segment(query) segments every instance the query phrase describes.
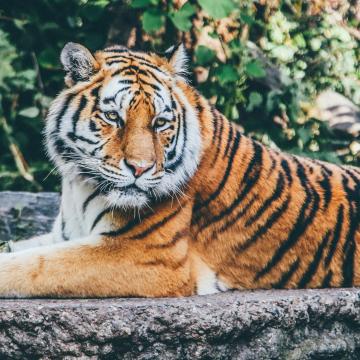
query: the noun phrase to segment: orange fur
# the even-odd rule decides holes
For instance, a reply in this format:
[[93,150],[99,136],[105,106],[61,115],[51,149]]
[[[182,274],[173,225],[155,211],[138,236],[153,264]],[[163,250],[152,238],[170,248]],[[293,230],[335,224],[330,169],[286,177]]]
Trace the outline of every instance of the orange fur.
[[[193,108],[197,110],[202,139],[201,160],[197,172],[185,187],[177,202],[167,199],[154,205],[152,210],[141,210],[142,221],[135,221],[130,213],[119,210],[105,215],[120,231],[102,235],[100,240],[58,246],[55,251],[40,247],[35,254],[15,253],[3,258],[3,270],[11,277],[0,276],[0,293],[14,293],[29,296],[177,296],[194,294],[199,280],[209,267],[229,288],[247,289],[280,287],[285,288],[336,286],[360,286],[359,252],[360,170],[293,156],[269,149],[240,133],[236,126],[219,113],[185,81],[169,79],[167,87],[180,87]],[[127,126],[123,131],[99,121],[102,137],[110,139],[105,148],[108,163],[115,168],[122,157],[151,163],[155,161],[157,170],[161,172],[163,165],[163,152],[172,131],[155,136],[149,126],[154,114],[154,108],[141,91],[153,91],[151,86],[143,83],[157,84],[155,79],[137,72],[136,77],[140,87],[138,106],[129,112]],[[78,104],[83,95],[90,100],[82,113],[84,118],[91,116],[94,99],[90,93],[100,83],[109,83],[115,70],[105,70],[104,65],[108,58],[117,54],[109,51],[96,53],[97,66],[100,70],[92,77],[90,82],[75,84],[66,92],[76,94]],[[137,53],[149,63],[171,72],[171,65],[159,56]],[[128,53],[128,64],[120,64],[119,68],[132,64],[142,69],[141,61]]]

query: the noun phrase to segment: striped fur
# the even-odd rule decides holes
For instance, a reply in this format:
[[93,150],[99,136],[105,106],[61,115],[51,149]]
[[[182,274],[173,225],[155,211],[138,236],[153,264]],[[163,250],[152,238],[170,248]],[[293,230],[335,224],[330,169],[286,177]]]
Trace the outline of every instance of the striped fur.
[[[131,51],[123,47],[111,47],[92,55],[81,47],[72,43],[62,57],[69,87],[56,98],[49,113],[46,129],[48,152],[62,175],[62,197],[61,210],[52,233],[44,237],[12,244],[13,254],[0,254],[0,295],[7,296],[177,296],[213,293],[229,289],[349,287],[360,284],[359,252],[360,170],[352,167],[339,166],[274,151],[245,136],[188,84],[183,76],[185,55],[182,47],[172,50],[170,59],[157,55]],[[104,117],[104,112],[117,111],[120,116],[115,123]],[[146,171],[136,177],[131,162]],[[156,118],[163,118],[162,129],[153,127]]]

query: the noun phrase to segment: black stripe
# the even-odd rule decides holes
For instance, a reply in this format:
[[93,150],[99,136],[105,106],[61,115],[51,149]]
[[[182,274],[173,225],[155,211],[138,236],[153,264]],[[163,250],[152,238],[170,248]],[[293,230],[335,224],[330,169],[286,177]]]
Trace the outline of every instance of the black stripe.
[[104,142],[100,145],[91,151],[90,154],[91,156],[95,156],[97,151],[101,150],[107,143],[111,141],[111,138],[110,138]]
[[275,190],[270,197],[269,197],[264,201],[262,205],[255,214],[248,219],[245,224],[245,226],[249,226],[251,225],[263,215],[263,214],[273,203],[274,202],[279,199],[283,192],[285,185],[283,174],[279,171],[279,175]]
[[331,287],[331,283],[333,272],[332,274],[332,270],[329,270],[325,277],[324,277],[323,281],[321,285],[322,288],[326,288]]
[[324,265],[327,267],[330,263],[333,257],[335,250],[340,239],[342,227],[343,222],[344,208],[343,204],[340,204],[339,208],[338,208],[336,224],[334,229],[333,236],[327,255],[324,261]]
[[328,207],[330,203],[332,196],[332,190],[330,181],[328,176],[326,172],[322,170],[323,179],[318,182],[321,187],[322,187],[324,194],[324,209],[325,211]]
[[[78,155],[75,151],[75,150],[66,145],[64,141],[61,139],[56,139],[54,142],[54,146],[56,151],[59,156],[64,155],[69,156]],[[66,163],[66,161],[69,159],[64,159]]]
[[110,66],[113,64],[125,63],[126,64],[129,62],[125,60],[122,60],[119,58],[115,60],[107,61],[109,59],[106,59],[106,63],[109,67]]
[[154,90],[154,92],[155,96],[156,96],[161,99],[164,104],[165,102],[165,101],[162,95],[156,90]]
[[108,97],[106,97],[102,100],[103,104],[109,104],[111,102],[115,103],[115,100],[119,93],[123,92],[131,88],[129,87],[131,86],[125,86],[121,88],[112,96]]
[[131,64],[131,65],[126,66],[122,68],[121,69],[122,72],[129,70],[136,72],[134,73],[138,72],[139,68],[138,66],[134,65]]
[[282,159],[281,163],[280,164],[282,168],[283,169],[287,179],[288,183],[288,185],[291,185],[293,180],[291,170],[289,166],[288,161],[286,159]]
[[180,240],[189,235],[189,230],[190,229],[187,228],[177,231],[170,241],[169,241],[165,243],[154,244],[150,244],[145,247],[148,249],[162,249],[171,247],[177,244],[179,240]]
[[75,96],[75,94],[71,94],[69,95],[68,95],[62,107],[55,120],[56,126],[56,131],[59,132],[61,121],[61,120],[68,108],[70,103]]
[[121,79],[123,80],[119,80],[118,83],[118,84],[122,84],[131,85],[135,83],[135,81],[128,79]]
[[[270,260],[260,272],[256,275],[256,279],[258,279],[266,274],[281,261],[285,254],[295,245],[298,240],[305,232],[312,222],[319,208],[319,203],[320,199],[319,196],[309,184],[307,178],[304,168],[297,158],[292,158],[297,165],[297,175],[305,192],[305,198],[304,200],[295,224],[291,230],[287,238],[280,246]],[[309,215],[305,214],[310,207]]]
[[313,162],[314,163],[318,164],[325,173],[329,176],[331,176],[333,173],[329,168],[327,165],[320,161],[315,159],[307,159]]
[[212,142],[214,145],[217,137],[218,125],[218,119],[215,114],[215,110],[214,110],[213,106],[210,106],[210,111],[212,116],[213,132],[212,138]]
[[230,155],[228,159],[227,166],[224,174],[222,179],[217,188],[206,200],[195,205],[194,210],[195,211],[197,211],[204,207],[205,207],[218,196],[224,187],[231,172],[232,167],[239,145],[241,136],[240,132],[236,131],[236,133]]
[[141,65],[143,65],[155,70],[165,75],[169,75],[157,66],[149,62],[146,58],[134,55],[133,53],[129,53],[125,55],[120,55],[117,57],[129,60],[133,60],[135,59],[140,60],[136,62],[140,64]]
[[173,160],[176,154],[177,147],[180,131],[180,127],[181,123],[179,118],[178,123],[178,125],[176,133],[175,143],[172,150],[168,153],[168,161],[169,161]]
[[72,117],[73,132],[74,134],[76,133],[76,129],[77,123],[81,114],[81,113],[86,106],[88,101],[86,96],[82,94],[79,105]]
[[300,261],[298,257],[296,260],[296,261],[293,262],[288,270],[282,274],[280,278],[277,282],[272,284],[272,287],[276,289],[280,289],[284,288],[292,276],[297,270],[299,267]]
[[360,169],[352,167],[346,166],[345,170],[346,168],[346,170],[356,174],[356,179],[357,177],[357,180],[360,175]]
[[101,194],[101,192],[100,188],[98,188],[91,194],[90,194],[84,202],[82,208],[83,215],[85,213],[90,202],[94,199],[99,195]]
[[195,101],[196,105],[195,106],[197,110],[197,115],[200,116],[201,116],[202,112],[204,111],[204,107],[201,103],[202,100],[199,93],[196,91],[194,91]]
[[231,142],[233,138],[233,127],[231,123],[229,123],[229,128],[230,126],[229,130],[228,137],[225,150],[223,157],[224,158],[228,156],[228,154],[230,147]]
[[350,287],[353,285],[354,267],[355,243],[354,239],[356,231],[357,225],[355,222],[357,217],[354,211],[353,205],[351,203],[349,206],[349,230],[348,230],[345,242],[343,246],[343,253],[344,255],[342,267],[343,278],[342,285],[344,287]]
[[120,53],[129,52],[129,50],[124,48],[107,48],[102,51],[107,52],[111,52]]
[[107,213],[111,212],[113,208],[111,207],[107,208],[106,208],[98,214],[93,222],[92,226],[91,227],[91,232],[94,229],[99,222]]
[[[261,237],[268,232],[271,228],[286,211],[288,208],[291,199],[289,195],[285,200],[281,205],[281,206],[274,211],[269,217],[265,223],[256,230],[254,234],[243,243],[238,245],[236,248],[237,253],[238,252],[242,252],[249,248],[252,245]],[[257,275],[256,280],[259,279]]]
[[117,54],[115,55],[111,55],[106,57],[105,59],[106,63],[108,60],[118,59],[122,59],[123,57],[121,55]]
[[359,179],[356,174],[355,176],[354,174],[352,170],[353,169],[350,169],[343,167],[343,169],[348,176],[353,180],[356,185],[358,185],[360,179]]
[[222,139],[222,135],[224,126],[224,121],[222,117],[217,114],[216,116],[220,123],[219,132],[219,133],[217,136],[217,140],[216,150],[214,158],[214,163],[217,159],[221,148]]
[[65,221],[63,217],[63,214],[61,214],[61,232],[62,238],[64,241],[68,241],[69,239],[69,238],[66,234],[66,225]]
[[[148,72],[147,77],[152,78],[157,82],[158,82],[158,83],[163,85],[163,81],[156,76],[153,71],[152,71],[148,69],[146,71]],[[149,67],[151,66],[147,65],[145,66],[149,66]]]
[[[141,84],[145,84],[145,85],[149,86],[158,91],[161,91],[161,89],[158,85],[154,84],[148,82],[143,79],[140,80]],[[158,94],[158,96],[162,98],[162,100],[163,100],[162,96]]]
[[90,93],[93,98],[94,96],[94,103],[92,109],[92,113],[93,113],[97,110],[99,101],[99,91],[102,85],[98,85],[92,89]]
[[182,125],[183,133],[183,143],[178,159],[174,163],[167,167],[168,170],[170,170],[174,171],[178,166],[182,164],[183,160],[183,158],[182,154],[184,153],[185,149],[187,146],[187,139],[188,141],[187,132],[186,112],[186,108],[182,106],[181,107],[181,120],[180,124]]
[[96,133],[100,131],[102,129],[97,127],[97,123],[93,120],[91,119],[89,123],[89,130],[92,132]]
[[132,238],[129,239],[137,240],[145,238],[147,236],[156,230],[157,230],[173,218],[182,210],[182,206],[179,206],[175,211],[165,217],[160,221],[150,226],[144,231],[136,234],[130,237]]
[[354,184],[354,189],[350,188],[348,183],[348,179],[343,176],[343,185],[346,192],[347,199],[349,204],[349,228],[345,238],[345,242],[343,248],[344,257],[342,266],[343,278],[342,286],[348,287],[353,285],[354,269],[354,258],[356,250],[355,235],[358,228],[360,211],[359,195],[360,191],[360,179],[353,175],[349,169],[345,169],[345,171],[349,177],[353,180]]
[[[226,216],[232,213],[232,212],[243,200],[250,192],[251,190],[256,184],[260,177],[262,165],[262,158],[263,148],[258,144],[254,142],[254,152],[251,160],[248,165],[243,177],[241,185],[244,185],[243,189],[241,190],[239,194],[233,202],[217,215],[209,219],[206,219],[206,221],[198,231],[201,231],[216,222],[222,220]],[[250,173],[254,170],[253,174]]]
[[277,161],[275,157],[273,152],[269,152],[269,154],[271,161],[271,166],[269,170],[269,175],[271,175],[277,164]]
[[313,259],[309,265],[307,269],[300,280],[298,284],[298,288],[305,288],[311,281],[313,277],[317,271],[324,251],[330,238],[331,232],[329,229],[324,236],[317,250]]
[[141,221],[139,217],[137,217],[130,221],[125,225],[115,230],[105,232],[101,233],[101,235],[115,237],[122,235],[130,231],[135,227],[139,225]]
[[[161,74],[169,76],[169,74],[164,71],[157,66],[152,64],[145,60],[146,61],[139,61],[139,64],[144,65],[161,73]],[[153,74],[151,75],[155,77],[155,75]]]
[[258,201],[258,195],[256,194],[248,203],[236,216],[224,223],[218,231],[214,231],[213,236],[213,238],[215,238],[216,234],[222,233],[226,231],[229,227],[236,223],[242,216],[244,216],[247,211],[251,208],[254,203],[254,202]]
[[94,141],[79,135],[75,135],[74,133],[70,132],[68,132],[67,135],[68,138],[74,142],[76,142],[78,140],[85,142],[91,145],[98,145],[100,141],[101,140],[98,140]]

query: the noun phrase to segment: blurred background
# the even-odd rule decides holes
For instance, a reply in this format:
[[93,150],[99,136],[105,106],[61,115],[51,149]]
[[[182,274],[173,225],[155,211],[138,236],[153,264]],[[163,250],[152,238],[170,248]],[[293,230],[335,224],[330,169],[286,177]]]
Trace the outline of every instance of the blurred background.
[[139,0],[128,1],[114,0],[0,0],[0,190],[59,191],[59,179],[46,157],[42,137],[43,122],[51,100],[64,86],[59,54],[66,42],[71,41],[83,44],[93,51],[112,44],[122,44],[132,48],[160,52],[181,41],[186,45],[191,59],[191,82],[230,119],[240,124],[245,133],[274,148],[337,163],[360,165],[360,0],[347,1],[335,0],[191,0],[187,1]]

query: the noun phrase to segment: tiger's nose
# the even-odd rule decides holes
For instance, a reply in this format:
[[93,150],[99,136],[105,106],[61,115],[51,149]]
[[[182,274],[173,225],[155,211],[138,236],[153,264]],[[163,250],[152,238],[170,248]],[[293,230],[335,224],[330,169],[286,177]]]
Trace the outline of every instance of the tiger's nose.
[[148,163],[144,161],[138,161],[126,159],[125,162],[126,165],[130,168],[133,173],[134,176],[137,177],[141,176],[143,173],[153,167],[153,166],[155,162],[151,163]]

